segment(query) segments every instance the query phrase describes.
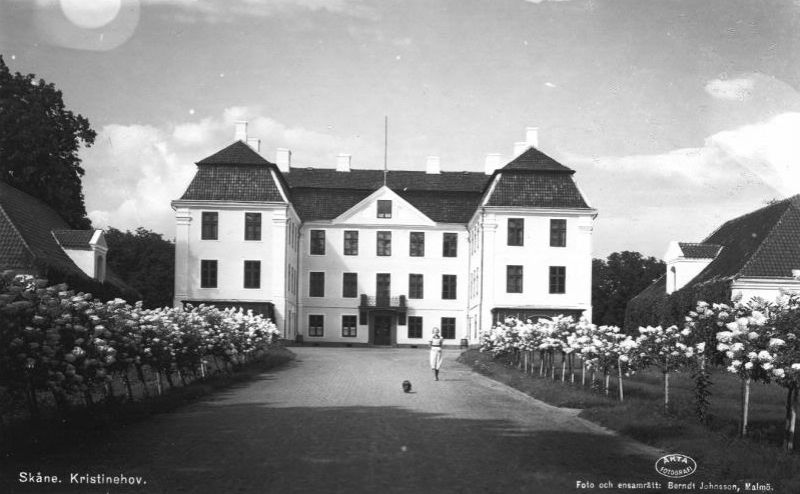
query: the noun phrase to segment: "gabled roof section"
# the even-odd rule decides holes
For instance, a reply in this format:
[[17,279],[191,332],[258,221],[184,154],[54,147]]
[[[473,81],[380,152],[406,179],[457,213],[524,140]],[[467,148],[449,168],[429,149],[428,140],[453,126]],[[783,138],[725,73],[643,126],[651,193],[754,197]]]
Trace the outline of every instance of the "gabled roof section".
[[[483,173],[469,172],[444,172],[440,174],[428,174],[423,171],[389,170],[386,174],[386,186],[434,221],[445,223],[467,223],[478,206],[483,191],[490,177]],[[285,177],[291,189],[292,203],[303,221],[334,219],[384,186],[384,171],[376,169],[341,172],[331,169],[308,168],[293,168]]]
[[[69,230],[69,225],[50,207],[43,202],[3,182],[0,182],[0,259],[1,267],[34,269],[34,260],[39,259],[59,268],[66,273],[85,275],[74,263],[59,245],[52,233],[55,230]],[[90,236],[95,232],[90,230]]]
[[237,141],[212,155],[198,162],[196,164],[200,166],[207,165],[260,165],[262,166],[271,164],[253,149],[248,145],[241,141]]
[[772,204],[726,222],[708,237],[702,244],[714,244],[723,246],[716,258],[689,283],[693,284],[721,278],[747,277],[766,278],[770,277],[785,278],[792,278],[792,269],[800,269],[800,194]]
[[720,245],[715,244],[695,243],[678,242],[678,245],[682,253],[684,258],[701,259],[712,259],[716,257],[723,247]]
[[62,248],[66,249],[87,250],[91,250],[91,247],[90,243],[96,232],[93,230],[54,230],[52,233],[55,238]]
[[[389,225],[412,224],[417,225],[424,224],[433,225],[434,221],[422,212],[418,208],[391,189],[386,186],[383,186],[334,219],[334,223],[348,223],[353,222],[383,224]],[[371,207],[379,200],[389,200],[393,202],[391,218],[376,219],[375,210]]]
[[505,172],[510,171],[531,172],[549,172],[574,174],[575,171],[563,165],[532,146],[499,170]]

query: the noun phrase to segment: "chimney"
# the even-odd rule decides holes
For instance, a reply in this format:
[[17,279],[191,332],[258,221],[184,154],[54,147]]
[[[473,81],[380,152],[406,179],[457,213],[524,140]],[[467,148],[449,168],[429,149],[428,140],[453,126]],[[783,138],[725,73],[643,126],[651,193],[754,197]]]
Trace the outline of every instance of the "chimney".
[[439,156],[428,156],[426,163],[426,174],[441,174],[440,160]]
[[337,161],[336,170],[340,172],[349,172],[351,163],[351,155],[347,154],[339,154],[337,157]]
[[485,174],[490,175],[496,170],[500,167],[501,161],[501,155],[498,153],[491,153],[486,155],[485,166]]
[[256,138],[247,138],[247,144],[258,153],[259,151],[260,153],[260,139]]
[[281,172],[288,173],[290,169],[291,163],[291,150],[284,148],[278,148],[276,154],[276,164]]
[[247,121],[235,121],[235,135],[234,140],[237,141],[247,142]]
[[515,142],[514,144],[513,157],[515,158],[517,157],[527,150],[530,146],[527,142]]
[[538,133],[538,127],[526,127],[526,141],[527,145],[533,147],[538,148],[539,144]]

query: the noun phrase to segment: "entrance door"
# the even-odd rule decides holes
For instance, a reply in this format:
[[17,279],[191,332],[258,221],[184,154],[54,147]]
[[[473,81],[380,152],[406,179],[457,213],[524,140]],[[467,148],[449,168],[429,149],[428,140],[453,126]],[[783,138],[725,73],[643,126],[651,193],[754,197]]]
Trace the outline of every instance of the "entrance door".
[[374,339],[373,341],[375,345],[391,345],[391,317],[383,315],[374,315]]

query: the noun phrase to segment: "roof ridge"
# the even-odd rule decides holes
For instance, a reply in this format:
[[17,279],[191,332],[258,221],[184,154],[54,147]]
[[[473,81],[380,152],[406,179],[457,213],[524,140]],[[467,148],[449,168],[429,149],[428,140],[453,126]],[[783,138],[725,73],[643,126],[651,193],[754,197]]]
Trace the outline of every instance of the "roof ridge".
[[761,212],[769,208],[776,207],[780,205],[787,205],[795,200],[800,201],[800,194],[777,201],[771,204],[767,204],[759,208],[728,220],[724,222],[715,229],[708,235],[705,238],[702,242],[705,243],[720,230],[727,225],[736,221],[738,221]]
[[[770,228],[768,233],[763,238],[755,250],[734,276],[738,276],[748,268],[754,261],[765,247],[765,244],[776,234],[777,228],[782,222],[792,208],[793,204],[792,203],[794,198],[800,198],[800,194],[767,206],[768,207],[782,203],[786,203],[786,207],[777,220]],[[758,211],[766,208],[760,208]]]

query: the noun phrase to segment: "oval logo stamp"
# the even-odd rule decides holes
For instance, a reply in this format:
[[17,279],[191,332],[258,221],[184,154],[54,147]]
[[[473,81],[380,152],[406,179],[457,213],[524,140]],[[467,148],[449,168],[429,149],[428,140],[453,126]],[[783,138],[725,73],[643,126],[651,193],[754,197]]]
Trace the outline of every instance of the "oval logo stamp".
[[679,478],[686,477],[694,473],[697,469],[697,463],[691,457],[681,454],[669,454],[658,459],[655,463],[655,468],[658,473],[666,477],[673,478]]

